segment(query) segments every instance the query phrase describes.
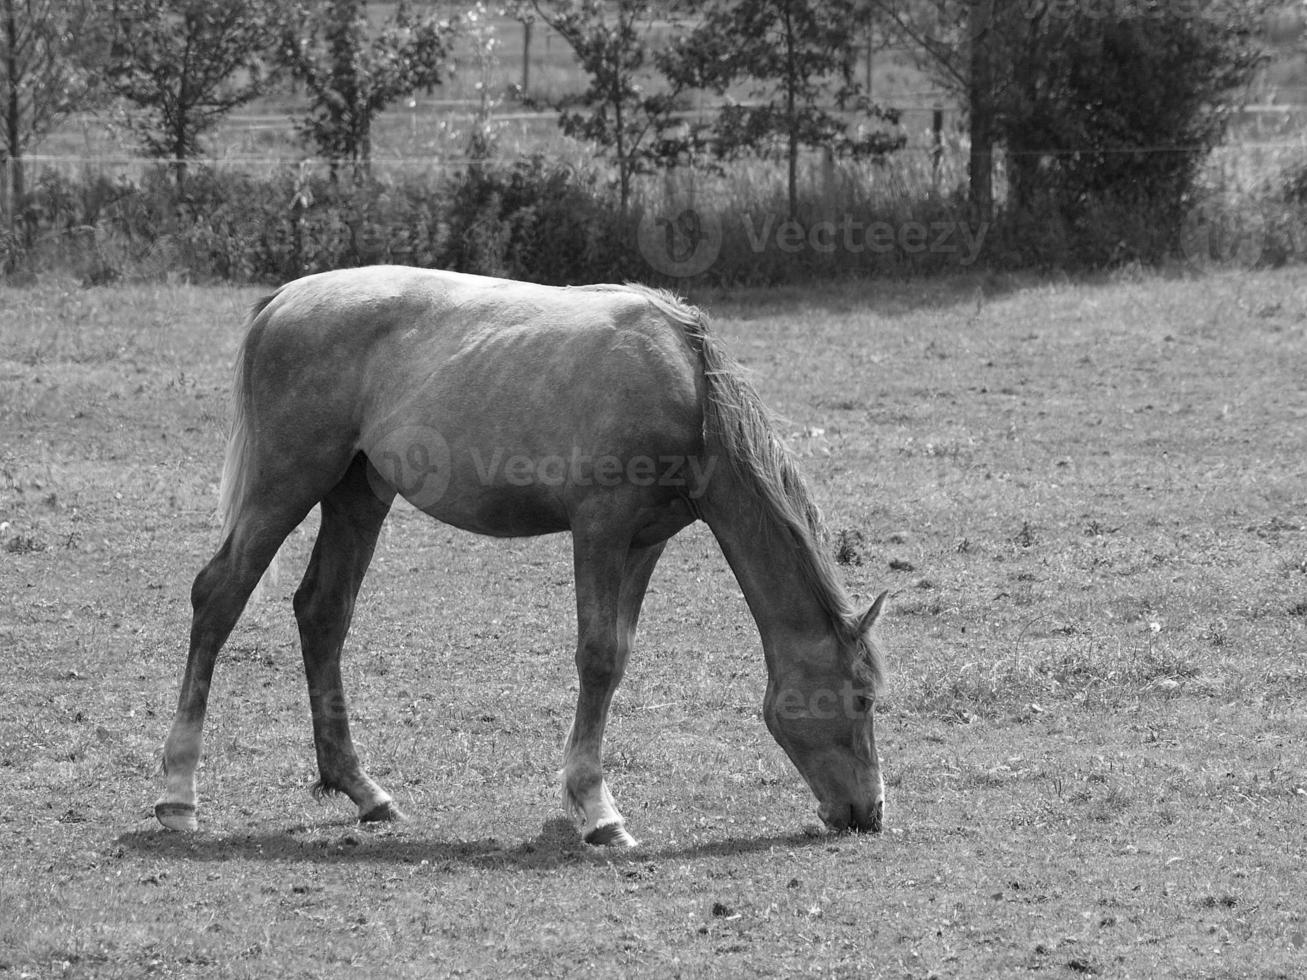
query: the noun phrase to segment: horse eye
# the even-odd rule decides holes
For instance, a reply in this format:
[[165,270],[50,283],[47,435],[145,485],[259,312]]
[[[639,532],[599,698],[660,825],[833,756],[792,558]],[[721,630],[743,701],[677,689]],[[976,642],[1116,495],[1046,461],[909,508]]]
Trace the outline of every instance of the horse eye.
[[858,695],[856,699],[859,710],[866,712],[871,711],[874,705],[874,698],[868,695]]

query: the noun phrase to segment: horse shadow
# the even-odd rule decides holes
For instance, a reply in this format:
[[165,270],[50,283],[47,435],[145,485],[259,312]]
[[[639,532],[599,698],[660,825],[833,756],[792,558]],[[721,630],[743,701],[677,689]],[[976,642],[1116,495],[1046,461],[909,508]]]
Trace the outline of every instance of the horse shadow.
[[454,871],[458,868],[533,871],[583,864],[620,865],[744,855],[777,848],[792,850],[828,845],[829,837],[799,831],[663,846],[643,844],[628,850],[586,846],[579,840],[574,824],[563,816],[545,820],[538,834],[530,840],[510,842],[491,837],[467,840],[453,840],[423,835],[406,823],[378,830],[365,829],[351,819],[295,826],[278,831],[178,834],[158,828],[137,829],[120,834],[115,841],[121,848],[145,857],[183,861],[219,863],[240,860],[327,865],[369,864],[428,865],[437,870]]

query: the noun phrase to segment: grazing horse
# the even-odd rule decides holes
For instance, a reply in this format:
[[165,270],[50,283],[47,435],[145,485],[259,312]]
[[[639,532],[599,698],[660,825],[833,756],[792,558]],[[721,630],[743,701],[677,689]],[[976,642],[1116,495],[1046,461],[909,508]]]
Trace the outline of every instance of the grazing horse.
[[768,676],[764,705],[765,724],[814,792],[824,822],[834,830],[880,831],[885,797],[873,732],[873,706],[884,672],[873,629],[885,596],[860,613],[852,607],[824,545],[818,512],[757,395],[709,331],[705,315],[666,294],[637,286],[551,287],[441,271],[377,266],[315,275],[289,283],[256,306],[237,361],[232,424],[220,492],[222,546],[194,580],[189,654],[162,763],[167,785],[154,810],[164,827],[194,831],[202,725],[216,656],[284,540],[317,504],[321,526],[293,606],[302,644],[320,779],[314,791],[346,793],[364,822],[400,818],[392,797],[364,771],[351,741],[339,662],[358,592],[387,512],[398,493],[430,516],[462,529],[500,537],[572,532],[578,623],[579,700],[563,759],[564,800],[588,843],[634,845],[604,778],[600,750],[611,700],[624,672],[649,578],[668,538],[698,518],[708,523],[759,627]]

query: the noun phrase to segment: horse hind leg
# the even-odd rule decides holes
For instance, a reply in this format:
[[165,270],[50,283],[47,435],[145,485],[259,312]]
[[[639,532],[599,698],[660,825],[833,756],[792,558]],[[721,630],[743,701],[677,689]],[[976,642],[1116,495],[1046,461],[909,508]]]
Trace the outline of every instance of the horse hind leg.
[[193,612],[188,657],[179,695],[178,707],[164,746],[162,765],[166,787],[154,807],[157,820],[168,829],[184,831],[197,830],[197,805],[196,772],[202,749],[202,729],[217,654],[236,623],[257,584],[287,535],[301,522],[312,502],[300,506],[267,494],[253,497],[241,510],[221,548],[195,578],[191,592]]
[[305,576],[293,599],[300,636],[309,694],[316,754],[320,777],[313,790],[315,797],[340,791],[356,803],[361,821],[395,820],[403,818],[391,797],[363,770],[352,741],[340,668],[342,648],[352,617],[356,597],[374,551],[378,535],[394,496],[375,475],[369,480],[367,458],[359,454],[339,484],[321,502],[322,522]]
[[579,689],[575,720],[565,748],[563,778],[564,806],[580,824],[583,841],[589,844],[635,846],[638,842],[631,836],[605,780],[602,765],[602,742],[611,700],[621,680],[632,649],[640,610],[652,571],[663,550],[663,545],[619,551],[590,547],[578,536],[575,556],[579,630],[577,656]]

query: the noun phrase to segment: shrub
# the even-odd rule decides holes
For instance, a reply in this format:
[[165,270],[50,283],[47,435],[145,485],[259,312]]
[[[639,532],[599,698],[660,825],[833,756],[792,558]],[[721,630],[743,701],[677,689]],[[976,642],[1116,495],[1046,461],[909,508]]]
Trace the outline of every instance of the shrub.
[[[697,277],[701,283],[725,286],[795,283],[816,279],[919,275],[967,269],[979,258],[967,244],[972,241],[965,203],[960,194],[933,190],[928,173],[924,184],[905,190],[899,177],[877,162],[852,162],[830,167],[799,188],[792,218],[784,171],[754,160],[725,175],[708,179],[689,174],[672,175],[637,199],[634,214],[647,227],[652,222],[664,227],[689,211],[696,216],[684,230],[693,237],[711,236],[713,255]],[[670,240],[657,233],[645,243],[650,248],[688,253],[694,245],[669,229]],[[636,278],[660,280],[653,261],[636,272]]]
[[630,246],[617,213],[617,205],[598,185],[597,175],[550,163],[542,156],[536,155],[511,163],[476,163],[450,181],[446,249],[442,257],[448,269],[556,284],[577,283],[619,278],[631,265]]
[[1259,4],[1239,5],[1222,0],[1205,6],[1125,3],[1120,0],[1096,0],[1085,4],[1052,6],[1040,19],[1022,19],[1023,30],[1010,30],[1004,59],[1010,79],[999,102],[999,126],[1007,152],[1010,225],[1026,228],[1032,218],[1064,225],[1071,266],[1094,267],[1130,261],[1161,262],[1174,247],[1203,162],[1225,133],[1229,110],[1227,94],[1246,82],[1259,60],[1255,31]]

